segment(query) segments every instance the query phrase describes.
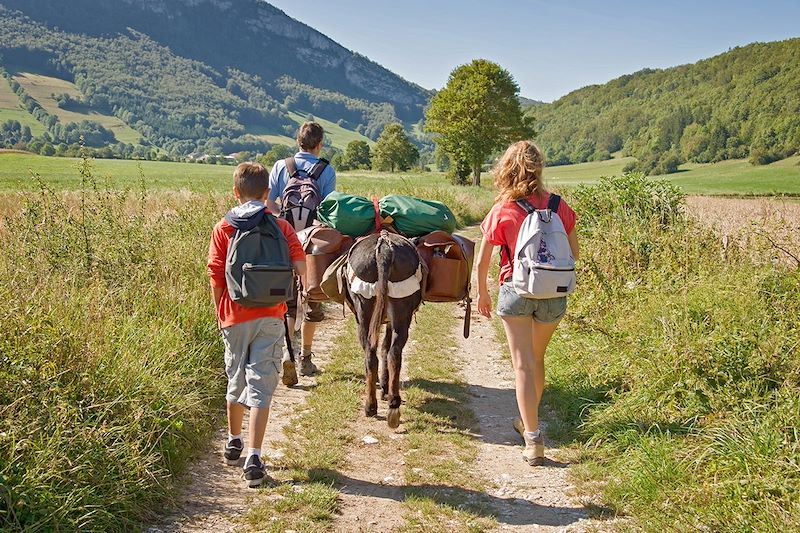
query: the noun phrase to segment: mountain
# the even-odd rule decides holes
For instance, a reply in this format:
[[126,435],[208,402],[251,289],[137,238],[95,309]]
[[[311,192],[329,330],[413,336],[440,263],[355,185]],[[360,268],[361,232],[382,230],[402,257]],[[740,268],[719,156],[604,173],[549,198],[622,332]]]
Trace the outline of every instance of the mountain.
[[751,44],[696,63],[662,70],[648,69],[620,77],[605,84],[589,86],[575,91],[550,104],[533,108],[538,130],[537,141],[546,152],[548,164],[562,164],[607,159],[615,152],[637,157],[641,170],[660,172],[672,170],[682,161],[714,162],[726,159],[750,157],[752,162],[760,164],[786,157],[800,150],[800,38],[777,42]]
[[522,96],[518,96],[518,99],[522,108],[525,109],[545,105],[545,102],[527,98]]
[[26,92],[25,78],[15,79],[15,73],[28,72],[73,83],[77,92],[72,103],[100,115],[113,115],[136,131],[147,142],[180,154],[210,145],[231,145],[293,137],[297,124],[310,115],[328,120],[342,130],[375,139],[387,122],[401,121],[408,125],[419,121],[431,93],[339,44],[262,0],[69,0],[0,0],[0,66],[4,66],[10,81],[16,80]]

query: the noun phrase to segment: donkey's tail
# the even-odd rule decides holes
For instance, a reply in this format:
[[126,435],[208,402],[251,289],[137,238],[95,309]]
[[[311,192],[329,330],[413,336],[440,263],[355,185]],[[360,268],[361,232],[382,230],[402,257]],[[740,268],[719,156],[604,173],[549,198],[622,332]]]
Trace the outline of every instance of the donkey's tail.
[[388,294],[389,271],[394,260],[394,250],[385,230],[381,233],[376,243],[375,254],[377,271],[376,300],[369,326],[369,340],[371,350],[376,350],[379,342],[380,331],[386,311]]

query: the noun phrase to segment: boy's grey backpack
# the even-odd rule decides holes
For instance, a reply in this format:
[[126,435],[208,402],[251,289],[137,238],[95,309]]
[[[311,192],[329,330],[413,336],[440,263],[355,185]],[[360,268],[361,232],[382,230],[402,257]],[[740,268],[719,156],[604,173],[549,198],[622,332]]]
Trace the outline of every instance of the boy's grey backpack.
[[516,255],[513,262],[512,286],[516,293],[526,298],[541,299],[561,297],[574,292],[576,283],[575,262],[564,226],[557,212],[561,198],[557,195],[551,194],[547,208],[542,210],[536,210],[526,199],[518,200],[517,204],[526,211],[527,215],[518,234],[516,244]]
[[252,216],[244,226],[229,212],[225,218],[236,230],[229,244],[226,260],[226,282],[229,295],[232,301],[244,307],[270,307],[292,299],[294,289],[293,266],[287,241],[274,216],[262,210],[260,215]]
[[316,218],[318,208],[323,199],[319,187],[318,181],[329,162],[322,157],[308,172],[297,167],[294,157],[285,158],[287,178],[286,184],[281,196],[281,217],[288,221],[293,227],[298,232],[312,225]]

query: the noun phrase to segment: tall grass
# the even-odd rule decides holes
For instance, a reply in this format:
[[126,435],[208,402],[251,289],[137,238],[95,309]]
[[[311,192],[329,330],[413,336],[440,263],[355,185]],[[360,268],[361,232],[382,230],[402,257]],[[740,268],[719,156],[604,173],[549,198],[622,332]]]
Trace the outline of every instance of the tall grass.
[[777,261],[753,263],[750,251],[730,248],[722,255],[718,236],[697,226],[684,215],[682,193],[667,183],[633,175],[603,180],[596,186],[578,188],[571,200],[579,215],[583,248],[579,290],[571,299],[570,321],[554,341],[549,367],[547,399],[567,423],[554,428],[560,437],[586,443],[584,478],[597,483],[613,512],[633,515],[643,530],[772,531],[792,530],[800,526],[800,360],[797,349],[800,330],[800,274]]
[[[81,184],[71,192],[55,192],[46,179],[34,175],[30,191],[0,198],[0,318],[4,329],[0,342],[0,529],[40,531],[120,531],[134,529],[160,506],[193,451],[202,446],[218,423],[223,403],[224,377],[221,345],[213,315],[204,266],[210,229],[231,202],[229,195],[147,191],[149,181],[141,172],[138,181],[126,177],[125,188],[107,178],[98,181],[93,160],[83,159],[75,175]],[[491,192],[483,190],[457,192],[450,186],[440,190],[432,183],[375,180],[369,187],[378,195],[401,193],[442,200],[452,207],[461,225],[480,218]]]
[[206,240],[221,208],[215,199],[190,196],[162,211],[162,201],[143,190],[114,191],[96,183],[89,159],[81,164],[82,187],[76,196],[55,195],[41,180],[39,191],[19,196],[22,208],[2,221],[0,245],[0,320],[4,326],[0,349],[0,529],[108,531],[130,530],[170,489],[171,475],[183,469],[191,451],[206,440],[218,416],[223,388],[221,351],[208,293],[204,264]]

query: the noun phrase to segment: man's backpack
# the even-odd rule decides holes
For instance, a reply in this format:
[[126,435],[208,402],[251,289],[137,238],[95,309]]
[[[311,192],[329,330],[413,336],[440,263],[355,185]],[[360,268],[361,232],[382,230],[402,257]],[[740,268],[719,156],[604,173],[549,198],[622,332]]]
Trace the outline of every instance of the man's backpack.
[[294,289],[293,266],[287,241],[276,220],[271,214],[262,211],[260,215],[256,215],[246,227],[238,227],[230,212],[226,215],[226,219],[236,230],[229,244],[225,269],[227,289],[232,301],[244,307],[270,307],[292,299]]
[[516,293],[526,298],[541,299],[561,297],[573,293],[576,283],[575,262],[563,223],[557,213],[561,198],[557,195],[551,194],[547,208],[542,210],[536,210],[525,198],[516,202],[527,214],[518,234],[516,244],[516,255],[513,259],[513,275],[511,283]]
[[281,196],[281,211],[280,216],[289,222],[297,232],[310,226],[316,218],[318,208],[323,199],[321,193],[318,181],[325,169],[330,163],[322,157],[308,172],[297,167],[294,157],[289,157],[284,160],[286,167],[287,178],[286,185]]

